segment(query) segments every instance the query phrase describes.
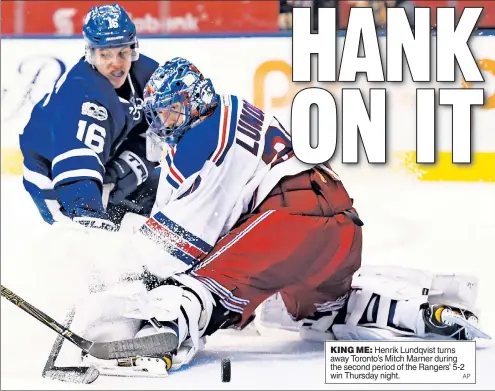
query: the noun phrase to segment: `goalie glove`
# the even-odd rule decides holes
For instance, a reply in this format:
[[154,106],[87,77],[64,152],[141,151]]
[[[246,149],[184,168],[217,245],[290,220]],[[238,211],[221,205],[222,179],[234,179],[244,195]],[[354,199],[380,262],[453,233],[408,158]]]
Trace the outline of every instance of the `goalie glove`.
[[434,334],[445,336],[460,340],[472,340],[476,338],[480,338],[491,339],[491,337],[480,329],[478,322],[478,318],[471,311],[455,308],[450,306],[437,304],[431,305],[425,304],[423,313],[423,317],[427,332]]

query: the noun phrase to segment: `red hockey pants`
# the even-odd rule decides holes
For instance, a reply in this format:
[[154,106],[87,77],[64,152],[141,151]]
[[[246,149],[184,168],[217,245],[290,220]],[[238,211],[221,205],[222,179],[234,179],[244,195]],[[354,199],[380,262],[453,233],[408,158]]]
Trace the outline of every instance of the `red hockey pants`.
[[243,314],[241,324],[247,320],[259,304],[274,293],[281,292],[287,309],[297,321],[314,312],[332,309],[338,299],[349,291],[354,272],[361,266],[362,236],[360,221],[352,206],[353,202],[340,182],[321,170],[313,169],[294,176],[282,179],[269,195],[252,214],[248,215],[228,234],[221,239],[210,253],[195,269],[192,274],[206,285],[209,289],[220,297],[220,301],[226,308]]

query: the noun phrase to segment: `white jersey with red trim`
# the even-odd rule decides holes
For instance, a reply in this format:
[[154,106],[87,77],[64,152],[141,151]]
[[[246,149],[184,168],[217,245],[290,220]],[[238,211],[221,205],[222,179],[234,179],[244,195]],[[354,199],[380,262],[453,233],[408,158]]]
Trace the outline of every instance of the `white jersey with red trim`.
[[237,96],[221,95],[214,114],[187,132],[176,146],[168,151],[162,164],[162,172],[157,197],[152,216],[141,228],[141,232],[163,243],[164,248],[169,255],[191,266],[209,253],[219,238],[227,234],[242,215],[255,209],[265,198],[282,177],[297,174],[314,166],[303,163],[295,157],[290,136],[276,118],[266,115],[263,111]]

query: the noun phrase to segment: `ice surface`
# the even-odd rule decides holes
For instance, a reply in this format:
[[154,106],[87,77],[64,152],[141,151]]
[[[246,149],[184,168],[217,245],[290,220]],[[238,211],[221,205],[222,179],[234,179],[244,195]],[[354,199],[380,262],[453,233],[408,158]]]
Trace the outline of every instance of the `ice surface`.
[[[479,296],[480,320],[486,331],[495,338],[495,280],[495,185],[486,183],[435,183],[419,182],[381,168],[365,169],[354,167],[339,170],[364,222],[364,264],[382,264],[399,265],[438,271],[475,274],[480,280]],[[10,303],[1,299],[1,389],[286,389],[431,389],[429,385],[324,385],[323,344],[302,342],[292,333],[262,337],[249,330],[241,334],[230,331],[219,333],[209,339],[206,350],[198,354],[196,362],[164,379],[100,377],[93,385],[74,385],[41,378],[41,372],[56,334]],[[87,265],[108,267],[108,259],[117,259],[122,252],[91,246],[89,238],[77,236],[87,251],[72,251],[74,238],[59,231],[51,236],[52,229],[43,223],[29,197],[23,190],[20,177],[1,177],[1,277],[3,285],[62,322],[66,311],[86,286],[84,270]],[[492,389],[495,385],[495,343],[491,341],[478,342],[477,363],[477,385],[434,385],[433,389]],[[227,357],[232,359],[232,382],[221,383],[220,361]],[[73,365],[72,359],[78,354],[77,349],[66,343],[57,364]]]

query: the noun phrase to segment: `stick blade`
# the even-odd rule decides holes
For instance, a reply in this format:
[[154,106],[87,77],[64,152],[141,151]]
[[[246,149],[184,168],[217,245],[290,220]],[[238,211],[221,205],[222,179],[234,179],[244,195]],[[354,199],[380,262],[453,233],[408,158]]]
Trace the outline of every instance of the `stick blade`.
[[54,367],[51,369],[44,372],[43,377],[61,381],[82,384],[89,384],[95,381],[99,377],[100,373],[98,369],[94,366],[90,366],[88,367]]
[[95,342],[88,351],[88,353],[97,358],[104,359],[118,359],[138,356],[161,357],[168,353],[172,352],[178,348],[178,336],[173,333],[160,333],[158,334],[132,339],[108,342]]

